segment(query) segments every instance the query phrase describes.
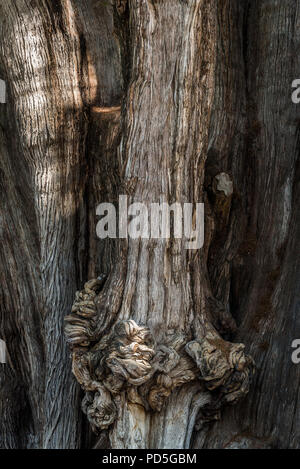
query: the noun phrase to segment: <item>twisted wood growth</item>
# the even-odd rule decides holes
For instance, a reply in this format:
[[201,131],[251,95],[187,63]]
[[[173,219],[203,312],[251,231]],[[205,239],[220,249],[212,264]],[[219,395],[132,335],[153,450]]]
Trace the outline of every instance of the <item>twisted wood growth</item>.
[[[299,225],[299,106],[291,102],[291,83],[299,77],[300,11],[297,0],[0,0],[0,76],[6,86],[5,103],[0,103],[0,337],[7,345],[7,364],[0,364],[0,448],[144,447],[149,448],[298,448],[300,439],[300,367],[290,363],[291,344],[299,333]],[[126,194],[129,202],[205,203],[205,242],[202,250],[187,251],[181,240],[99,240],[96,235],[96,206],[103,201],[117,203],[120,194]],[[81,409],[81,389],[71,372],[71,356],[63,333],[66,315],[66,334],[73,351],[73,370],[85,390],[83,408],[99,435],[95,435]],[[239,344],[243,342],[258,367],[246,399],[239,399],[247,390],[254,366]],[[79,295],[70,314],[75,294],[87,279],[95,279]],[[236,406],[225,406],[219,419],[222,404],[238,401]]]
[[202,411],[211,416],[214,410],[218,415],[223,403],[235,403],[248,393],[254,369],[254,363],[251,357],[244,354],[244,344],[233,344],[222,339],[216,332],[211,331],[204,337],[191,341],[183,334],[166,331],[163,342],[157,342],[149,327],[137,325],[134,320],[117,321],[109,333],[101,337],[97,333],[97,324],[100,320],[101,311],[97,311],[97,294],[103,282],[103,277],[86,282],[83,291],[77,293],[71,314],[65,318],[65,332],[72,351],[72,367],[74,375],[85,392],[82,407],[94,431],[108,428],[118,417],[118,395],[125,391],[128,402],[140,405],[147,411],[155,411],[160,412],[166,400],[174,389],[192,381],[199,380],[203,383],[203,390],[215,391],[203,404]]

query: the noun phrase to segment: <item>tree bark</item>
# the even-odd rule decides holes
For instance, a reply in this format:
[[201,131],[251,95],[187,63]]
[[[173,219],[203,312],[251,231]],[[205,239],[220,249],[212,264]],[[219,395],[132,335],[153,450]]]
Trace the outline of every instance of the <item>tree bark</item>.
[[[299,122],[296,105],[291,100],[291,82],[297,78],[300,12],[296,0],[225,1],[189,0],[102,1],[90,0],[16,0],[10,3],[0,0],[0,75],[7,87],[6,104],[1,104],[0,129],[1,246],[0,333],[8,348],[8,362],[0,367],[0,446],[4,448],[74,448],[91,447],[138,448],[295,448],[299,446],[299,398],[300,367],[291,362],[291,344],[299,332],[298,298],[299,263],[295,256],[299,234],[296,205],[299,200]],[[96,208],[101,201],[117,203],[121,194],[127,195],[129,203],[205,203],[205,241],[202,249],[187,250],[184,239],[98,239]],[[74,374],[83,389],[84,395],[71,372],[71,357]],[[258,367],[254,375],[251,354]]]

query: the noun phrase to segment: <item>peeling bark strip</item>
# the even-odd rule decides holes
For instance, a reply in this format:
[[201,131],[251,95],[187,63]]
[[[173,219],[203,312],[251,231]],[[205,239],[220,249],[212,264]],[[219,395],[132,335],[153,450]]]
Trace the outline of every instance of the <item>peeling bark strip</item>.
[[4,104],[5,102],[6,104],[6,86],[5,81],[4,81],[0,79],[0,103]]

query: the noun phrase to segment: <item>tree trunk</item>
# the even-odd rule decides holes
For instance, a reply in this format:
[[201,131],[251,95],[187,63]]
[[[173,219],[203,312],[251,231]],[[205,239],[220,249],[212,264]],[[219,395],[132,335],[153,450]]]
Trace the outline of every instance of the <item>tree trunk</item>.
[[[0,364],[0,447],[5,448],[225,448],[299,448],[300,426],[300,365],[293,364],[291,344],[299,332],[298,296],[299,281],[297,204],[299,200],[299,122],[296,105],[291,101],[292,81],[297,78],[300,10],[296,0],[225,1],[203,0],[52,0],[0,2],[0,77],[6,84],[6,103],[0,104],[0,182],[1,296],[0,337],[7,345],[7,364]],[[204,246],[187,250],[187,238],[98,238],[96,206],[105,201],[118,207],[121,195],[127,196],[127,204],[144,203],[150,211],[152,203],[204,203]]]

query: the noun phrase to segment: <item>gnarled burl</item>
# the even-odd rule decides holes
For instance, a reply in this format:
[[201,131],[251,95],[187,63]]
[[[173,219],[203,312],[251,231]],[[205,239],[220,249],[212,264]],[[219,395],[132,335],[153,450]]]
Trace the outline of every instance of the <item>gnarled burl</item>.
[[196,382],[200,384],[198,423],[219,417],[220,410],[223,403],[234,404],[248,393],[254,366],[252,358],[244,353],[244,345],[226,342],[211,325],[207,325],[206,335],[192,338],[182,333],[171,331],[158,339],[147,325],[139,325],[133,320],[119,320],[104,336],[97,333],[97,323],[101,321],[101,311],[97,311],[97,296],[104,279],[98,278],[87,282],[81,292],[77,292],[71,314],[65,318],[65,332],[72,351],[73,365],[73,373],[85,392],[82,408],[95,432],[109,427],[119,418],[122,402],[120,395],[124,395],[127,403],[138,404],[147,412],[160,412],[174,389],[188,383]]
[[215,165],[213,158],[211,132],[218,134],[218,143],[227,133],[211,127],[214,99],[220,89],[216,81],[218,32],[217,3],[211,0],[134,1],[118,3],[118,13],[113,16],[119,36],[122,70],[123,100],[109,102],[109,107],[121,106],[121,113],[97,113],[97,132],[99,148],[95,142],[95,159],[102,183],[99,198],[92,196],[92,200],[115,203],[123,193],[128,196],[128,207],[133,203],[165,203],[195,204],[203,202],[205,207],[205,239],[203,249],[186,249],[186,239],[176,237],[139,239],[94,240],[96,221],[93,216],[95,206],[89,205],[92,220],[90,242],[99,244],[107,262],[99,255],[97,267],[89,265],[89,278],[95,277],[102,267],[108,275],[104,283],[102,278],[87,282],[83,290],[77,294],[71,314],[66,317],[66,335],[73,354],[73,372],[85,392],[83,409],[95,431],[107,430],[112,448],[189,448],[194,427],[201,430],[211,421],[220,418],[222,405],[235,403],[247,394],[254,368],[252,359],[244,353],[243,345],[230,343],[236,331],[235,321],[231,314],[231,268],[239,247],[240,212],[236,210],[239,188],[230,167],[221,160],[225,151],[221,150]]

